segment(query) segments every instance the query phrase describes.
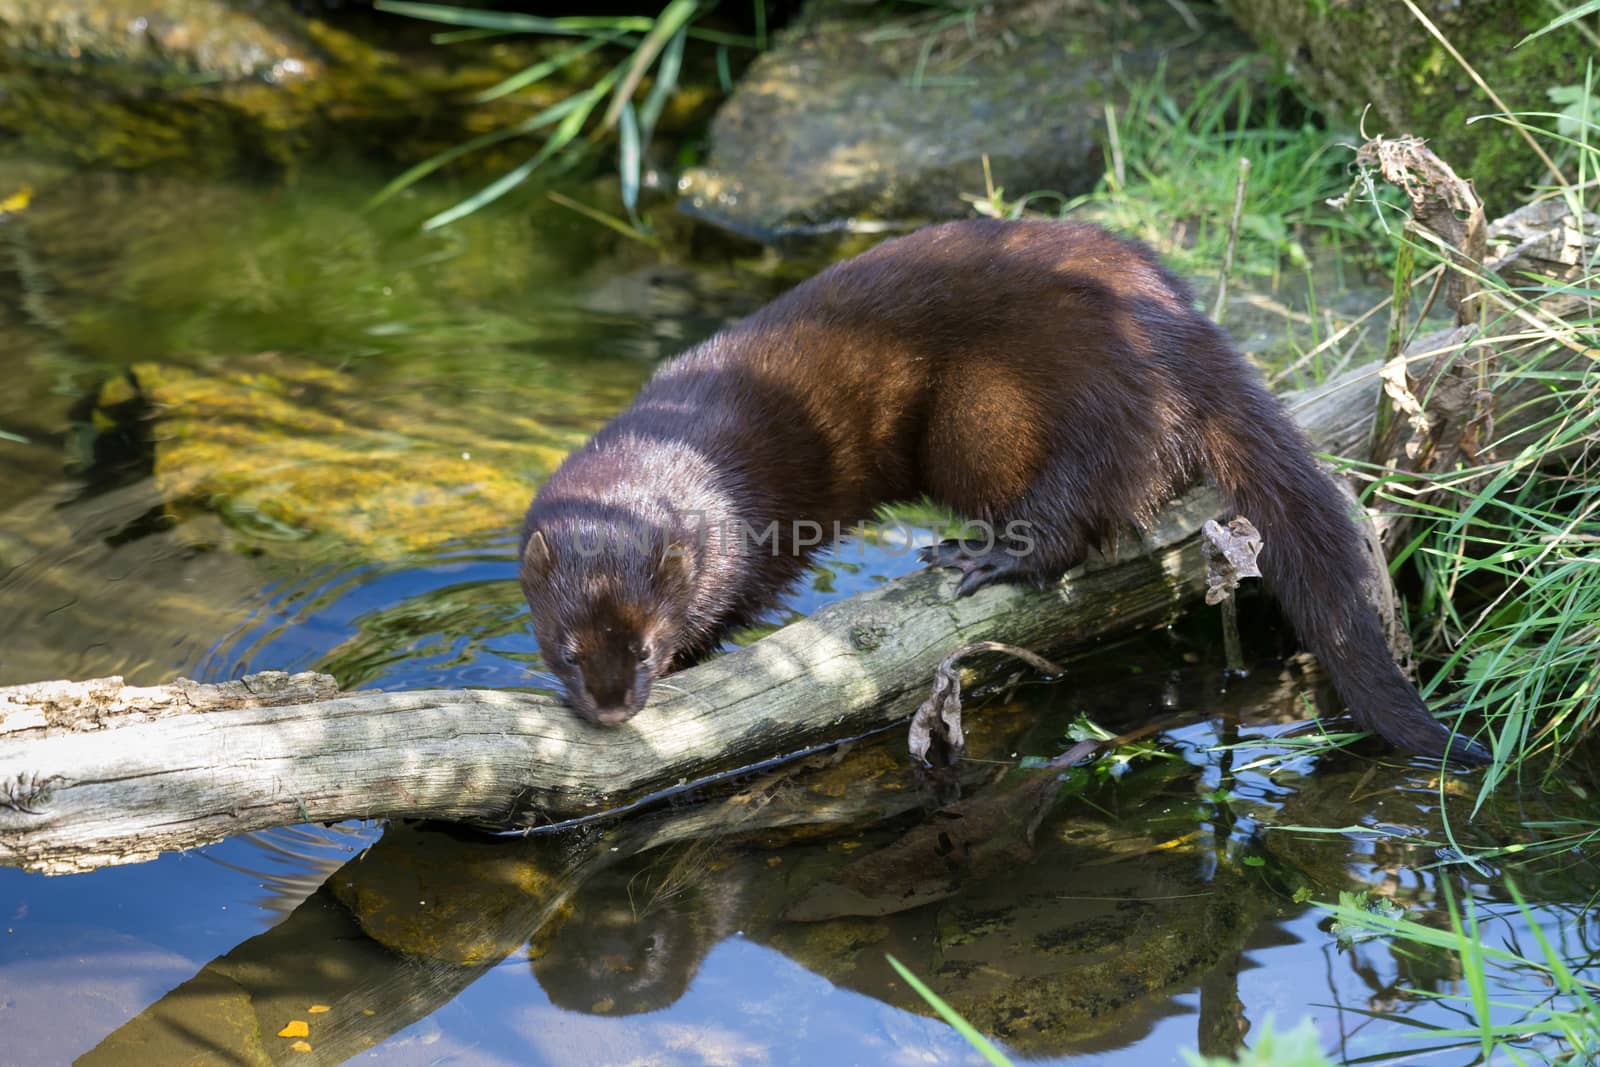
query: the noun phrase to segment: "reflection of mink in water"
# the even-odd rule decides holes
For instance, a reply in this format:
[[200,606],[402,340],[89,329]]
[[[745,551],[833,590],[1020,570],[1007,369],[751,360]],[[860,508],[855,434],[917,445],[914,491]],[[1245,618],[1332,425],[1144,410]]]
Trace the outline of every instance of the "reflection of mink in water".
[[[928,552],[930,563],[960,570],[959,596],[996,581],[1044,581],[1059,575],[1206,472],[1264,536],[1260,565],[1301,640],[1317,656],[1360,722],[1394,743],[1432,755],[1483,756],[1437,723],[1392,659],[1377,619],[1361,593],[1369,562],[1341,495],[1309,455],[1306,442],[1220,329],[1193,308],[1192,294],[1143,247],[1086,224],[982,220],[932,226],[834,266],[665,365],[624,412],[563,463],[535,498],[525,520],[520,571],[543,656],[580,714],[605,725],[623,723],[642,707],[653,679],[704,654],[727,630],[770,606],[807,565],[806,521],[825,533],[868,517],[880,504],[924,495],[1004,536],[985,547],[948,542]],[[716,533],[766,530],[775,522],[777,544]]]
[[663,871],[659,857],[648,867],[633,862],[599,873],[585,883],[575,902],[576,910],[556,934],[547,951],[533,960],[534,974],[554,1006],[592,1014],[637,1014],[668,1007],[684,994],[709,950],[734,932],[741,920],[743,880],[706,876],[704,869],[681,863],[684,855],[703,857],[703,850],[692,847]]

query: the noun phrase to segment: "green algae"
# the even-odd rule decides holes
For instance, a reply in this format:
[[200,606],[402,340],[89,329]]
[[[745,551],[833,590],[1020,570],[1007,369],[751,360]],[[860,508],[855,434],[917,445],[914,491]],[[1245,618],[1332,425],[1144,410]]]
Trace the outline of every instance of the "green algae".
[[[156,364],[135,365],[129,378],[157,420],[152,431],[155,480],[172,516],[181,522],[199,512],[216,510],[235,530],[256,541],[330,540],[374,561],[433,550],[451,542],[506,534],[540,479],[606,417],[611,405],[597,399],[588,419],[574,418],[559,428],[540,418],[532,390],[522,407],[507,411],[492,403],[441,410],[423,389],[375,400],[372,387],[332,370],[265,354],[220,374]],[[557,394],[545,402],[566,407],[570,397]]]

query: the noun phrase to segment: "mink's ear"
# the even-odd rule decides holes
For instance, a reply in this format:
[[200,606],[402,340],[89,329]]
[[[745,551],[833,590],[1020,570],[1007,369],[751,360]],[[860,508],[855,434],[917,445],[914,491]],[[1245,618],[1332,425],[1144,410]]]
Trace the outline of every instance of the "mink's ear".
[[531,577],[546,578],[554,564],[553,552],[540,530],[534,530],[524,546],[521,564],[522,576],[526,579]]
[[658,563],[657,572],[658,578],[666,582],[686,586],[691,584],[696,562],[693,543],[687,538],[679,536],[673,538],[667,545]]

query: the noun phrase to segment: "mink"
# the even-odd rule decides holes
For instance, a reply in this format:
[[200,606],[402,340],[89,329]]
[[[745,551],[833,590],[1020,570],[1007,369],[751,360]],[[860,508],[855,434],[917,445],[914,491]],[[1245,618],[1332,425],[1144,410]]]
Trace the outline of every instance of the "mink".
[[929,226],[836,264],[661,366],[624,411],[566,459],[540,489],[527,512],[519,552],[519,574],[545,661],[580,715],[613,726],[640,712],[654,680],[712,650],[729,629],[752,620],[802,574],[815,550],[886,503],[926,497],[994,533],[980,542],[947,541],[923,551],[928,564],[958,570],[957,597],[996,582],[1047,582],[1205,475],[1263,534],[1260,568],[1300,641],[1318,658],[1359,724],[1401,747],[1470,764],[1487,758],[1484,750],[1436,721],[1391,656],[1378,618],[1362,593],[1370,562],[1345,498],[1311,456],[1307,441],[1220,328],[1196,309],[1191,290],[1145,246],[1079,222],[971,220]]

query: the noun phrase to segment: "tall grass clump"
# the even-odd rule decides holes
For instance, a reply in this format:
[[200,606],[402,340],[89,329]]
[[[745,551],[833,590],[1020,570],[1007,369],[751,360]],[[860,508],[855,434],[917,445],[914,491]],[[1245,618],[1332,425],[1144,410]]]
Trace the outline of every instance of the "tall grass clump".
[[702,19],[718,5],[710,0],[668,0],[656,16],[612,15],[540,16],[409,0],[374,0],[376,9],[455,27],[433,37],[435,44],[448,44],[502,35],[529,34],[572,42],[478,94],[481,103],[528,90],[601,54],[617,60],[602,74],[568,96],[515,123],[450,148],[410,168],[379,191],[370,202],[375,206],[466,155],[508,142],[525,141],[529,146],[528,158],[474,194],[423,222],[426,229],[439,228],[482,208],[527,182],[536,172],[561,172],[585,159],[598,139],[615,133],[619,148],[618,170],[623,204],[636,225],[645,149],[682,72],[686,49],[692,40],[714,49],[717,67],[725,84],[731,83],[729,48],[751,49],[765,47],[765,1],[753,0],[755,36],[731,34],[705,27]]
[[[1496,398],[1491,424],[1480,428],[1480,446],[1449,471],[1411,475],[1367,469],[1372,499],[1410,519],[1409,533],[1390,561],[1413,597],[1412,631],[1425,661],[1425,693],[1481,725],[1496,758],[1481,784],[1483,795],[1534,764],[1546,785],[1596,724],[1600,703],[1600,272],[1592,251],[1600,199],[1600,101],[1594,70],[1574,72],[1574,85],[1550,87],[1551,112],[1493,112],[1476,120],[1506,127],[1499,135],[1520,138],[1552,173],[1539,198],[1558,200],[1590,250],[1574,278],[1505,277],[1450,262],[1445,251],[1407,230],[1395,196],[1369,184],[1371,211],[1336,213],[1325,202],[1349,186],[1349,147],[1310,121],[1291,93],[1242,63],[1206,81],[1181,104],[1160,77],[1127,85],[1124,105],[1106,107],[1106,173],[1098,189],[1061,206],[1150,242],[1186,274],[1208,276],[1225,256],[1241,157],[1251,160],[1249,187],[1240,221],[1235,273],[1277,279],[1282,266],[1305,269],[1312,240],[1332,241],[1336,256],[1359,248],[1367,265],[1408,262],[1476,272],[1483,287],[1474,341],[1495,346],[1478,386]],[[1007,203],[994,196],[979,210],[1017,214],[1039,204],[1042,193]],[[1550,842],[1568,845],[1600,835],[1596,827],[1560,827]],[[1579,31],[1570,13],[1521,45],[1538,48],[1541,33]],[[1500,99],[1490,90],[1485,110]]]
[[1124,84],[1122,104],[1106,104],[1104,137],[1106,170],[1095,191],[1063,202],[1062,212],[1090,218],[1154,246],[1183,274],[1212,275],[1226,252],[1240,157],[1250,159],[1250,189],[1242,215],[1234,270],[1240,275],[1279,279],[1285,264],[1296,271],[1308,268],[1308,244],[1326,239],[1356,248],[1370,243],[1374,231],[1366,221],[1329,210],[1323,202],[1348,186],[1348,152],[1311,119],[1312,112],[1283,78],[1263,73],[1259,64],[1243,59],[1184,91],[1187,102],[1179,102],[1161,70],[1149,78]]
[[[1494,396],[1493,416],[1475,453],[1451,471],[1377,478],[1373,491],[1385,506],[1404,511],[1414,520],[1410,536],[1395,554],[1395,565],[1411,565],[1420,579],[1419,616],[1412,631],[1435,666],[1425,689],[1482,721],[1496,759],[1482,782],[1482,796],[1527,766],[1538,766],[1542,786],[1556,783],[1555,775],[1600,720],[1600,269],[1595,232],[1600,202],[1600,115],[1593,66],[1578,87],[1577,111],[1487,116],[1547,145],[1552,184],[1539,197],[1555,201],[1566,215],[1571,247],[1583,250],[1569,278],[1478,274],[1485,294],[1478,302],[1477,338],[1492,344],[1492,357],[1481,366],[1479,387]],[[1444,258],[1429,244],[1418,242],[1417,255]]]
[[[1106,174],[1096,191],[1058,205],[1145,240],[1190,276],[1212,275],[1226,251],[1241,156],[1252,164],[1241,220],[1234,272],[1277,280],[1284,265],[1305,270],[1313,241],[1330,241],[1336,257],[1355,251],[1366,265],[1471,270],[1483,286],[1472,343],[1494,346],[1475,385],[1494,398],[1491,419],[1476,429],[1479,444],[1447,471],[1396,474],[1368,466],[1369,500],[1409,520],[1408,533],[1390,560],[1409,599],[1427,695],[1488,741],[1496,758],[1480,783],[1480,797],[1535,768],[1537,786],[1579,789],[1584,785],[1559,775],[1600,721],[1600,266],[1594,254],[1600,196],[1600,89],[1594,69],[1574,71],[1574,84],[1548,87],[1551,111],[1512,113],[1485,87],[1485,114],[1476,120],[1524,142],[1550,173],[1535,199],[1555,201],[1568,217],[1569,234],[1586,257],[1564,278],[1501,274],[1452,262],[1444,249],[1405,227],[1400,197],[1369,183],[1371,211],[1336,213],[1325,202],[1349,186],[1350,147],[1309,120],[1291,93],[1242,63],[1208,80],[1180,103],[1161,76],[1126,86],[1125,103],[1106,107]],[[1600,821],[1535,827],[1544,845],[1565,848],[1600,840]],[[976,205],[986,214],[1019,214],[1040,206],[1047,193],[1006,201],[993,192]],[[1540,47],[1543,34],[1587,31],[1570,11],[1525,40],[1520,47]],[[1524,842],[1506,850],[1532,855],[1541,850]],[[1402,336],[1425,331],[1397,320]]]

